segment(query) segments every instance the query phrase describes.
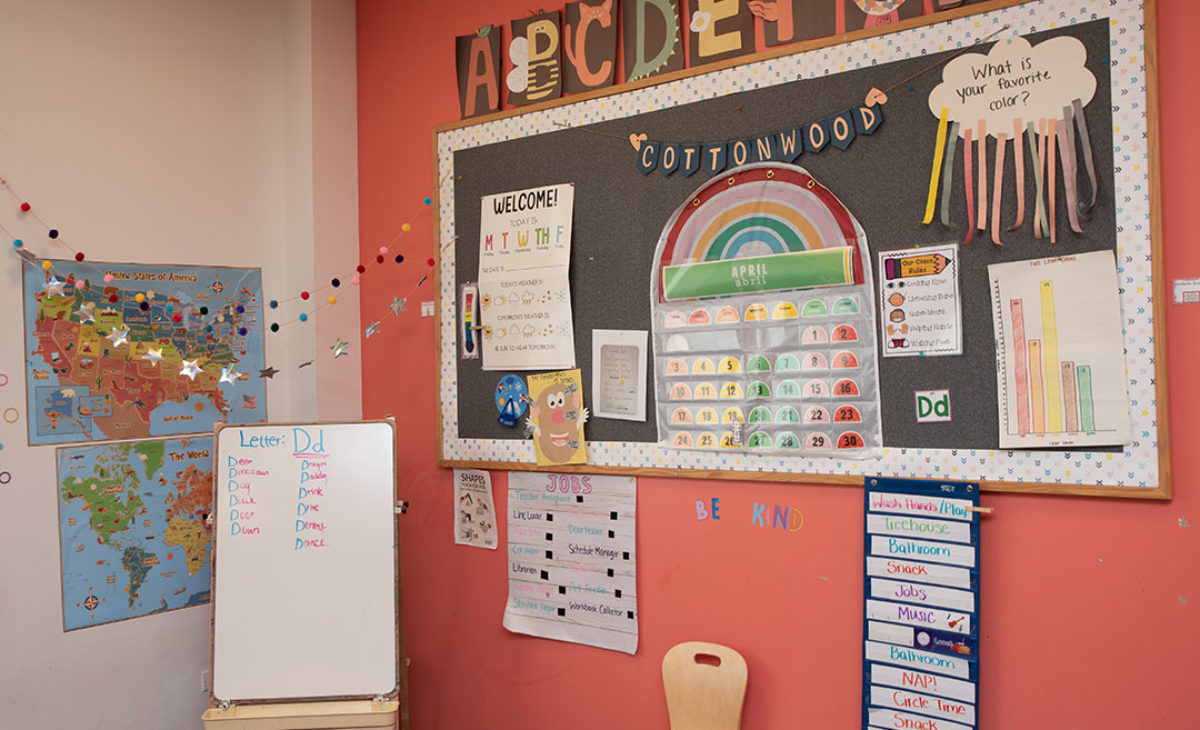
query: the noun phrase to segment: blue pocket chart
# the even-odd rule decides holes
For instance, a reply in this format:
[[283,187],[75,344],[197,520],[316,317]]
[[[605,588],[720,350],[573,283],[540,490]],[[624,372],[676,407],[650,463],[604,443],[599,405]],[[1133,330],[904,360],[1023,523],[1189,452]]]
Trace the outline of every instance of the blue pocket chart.
[[929,730],[966,730],[978,728],[979,568],[979,483],[876,478],[865,479],[863,718],[863,729],[922,728]]

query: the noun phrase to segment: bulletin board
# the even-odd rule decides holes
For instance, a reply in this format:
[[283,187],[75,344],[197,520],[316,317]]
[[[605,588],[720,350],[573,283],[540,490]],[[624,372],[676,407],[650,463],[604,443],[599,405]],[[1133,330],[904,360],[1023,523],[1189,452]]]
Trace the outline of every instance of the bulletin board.
[[[978,54],[1018,36],[1035,45],[1062,36],[1075,37],[1086,50],[1085,67],[1096,80],[1095,94],[1084,110],[1098,179],[1096,200],[1080,233],[1069,232],[1065,203],[1058,204],[1058,243],[1035,238],[1027,212],[1024,227],[1005,232],[1000,246],[983,230],[959,249],[963,341],[962,356],[879,358],[883,454],[880,459],[791,458],[734,451],[682,451],[659,446],[652,385],[645,422],[593,418],[586,426],[588,462],[580,471],[858,484],[864,475],[979,480],[988,490],[1133,497],[1170,498],[1170,486],[1164,338],[1162,253],[1159,233],[1153,1],[994,0],[881,28],[788,46],[749,57],[434,128],[440,256],[437,263],[440,465],[511,469],[536,469],[533,444],[520,429],[498,425],[493,395],[502,372],[482,371],[479,360],[459,359],[458,286],[479,276],[480,199],[487,195],[563,183],[575,184],[570,281],[577,362],[589,393],[593,329],[652,330],[649,282],[657,240],[672,212],[710,178],[639,172],[629,135],[644,134],[648,140],[691,142],[745,139],[858,106],[872,88],[888,90],[881,128],[845,149],[803,154],[794,161],[827,188],[851,211],[867,234],[873,267],[880,252],[964,241],[967,225],[963,163],[946,168],[951,177],[950,226],[922,222],[939,124],[927,101],[943,75],[937,64],[965,50]],[[1130,442],[1123,448],[1001,450],[999,444],[996,356],[988,265],[1111,251],[1117,266],[1130,417]],[[915,423],[914,391],[947,388],[954,398],[951,422]],[[1009,144],[1001,216],[1007,226],[1017,217],[1012,148]],[[988,139],[990,184],[998,140]]]

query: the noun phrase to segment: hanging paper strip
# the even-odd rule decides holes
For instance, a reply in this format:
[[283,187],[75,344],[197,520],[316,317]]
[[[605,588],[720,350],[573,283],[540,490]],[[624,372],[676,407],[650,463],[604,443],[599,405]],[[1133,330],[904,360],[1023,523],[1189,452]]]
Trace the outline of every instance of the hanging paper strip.
[[732,167],[761,162],[791,162],[804,153],[817,153],[829,146],[846,151],[858,135],[872,135],[883,122],[882,104],[858,106],[822,119],[808,122],[783,130],[744,138],[711,142],[693,142],[633,141],[638,135],[631,135],[631,141],[637,153],[635,162],[639,171],[646,175],[656,170],[665,176],[679,171],[687,176],[701,169],[709,176],[717,175]]
[[949,226],[950,197],[952,190],[953,168],[959,136],[960,126],[959,122],[952,122],[948,136],[947,149],[945,153],[942,174],[942,185],[941,198],[940,221],[943,226]]
[[1016,170],[1017,217],[1015,223],[1007,230],[1012,231],[1020,228],[1023,222],[1025,210],[1025,175],[1023,141],[1024,135],[1021,119],[1014,119],[1013,141],[1014,145],[1014,158]]

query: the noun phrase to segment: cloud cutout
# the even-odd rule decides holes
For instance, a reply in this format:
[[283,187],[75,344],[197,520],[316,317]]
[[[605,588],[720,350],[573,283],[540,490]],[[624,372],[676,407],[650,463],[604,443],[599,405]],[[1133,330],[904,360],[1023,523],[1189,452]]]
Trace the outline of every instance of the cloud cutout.
[[949,62],[943,70],[943,80],[929,95],[929,109],[937,118],[943,108],[949,109],[949,120],[961,122],[964,129],[974,129],[980,120],[986,121],[989,134],[1012,133],[1014,118],[1026,122],[1046,118],[1063,118],[1063,108],[1079,98],[1086,106],[1094,96],[1097,83],[1095,77],[1085,66],[1087,51],[1078,39],[1070,36],[1059,36],[1033,46],[1022,37],[997,42],[987,54],[966,53]]

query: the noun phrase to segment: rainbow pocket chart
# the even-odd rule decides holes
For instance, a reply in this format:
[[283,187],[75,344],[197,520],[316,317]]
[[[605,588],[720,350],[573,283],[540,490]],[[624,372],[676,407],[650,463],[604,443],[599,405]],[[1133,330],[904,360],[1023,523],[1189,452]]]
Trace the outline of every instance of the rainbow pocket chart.
[[927,730],[971,730],[978,727],[979,637],[979,565],[980,534],[978,518],[979,490],[977,483],[875,478],[865,479],[864,601],[862,726],[864,730],[923,728]]
[[726,450],[857,459],[878,457],[882,451],[874,300],[865,232],[842,203],[802,168],[777,162],[742,166],[705,183],[673,213],[658,240],[651,290],[658,431],[662,447],[691,450]]

